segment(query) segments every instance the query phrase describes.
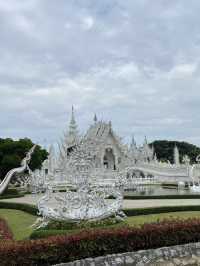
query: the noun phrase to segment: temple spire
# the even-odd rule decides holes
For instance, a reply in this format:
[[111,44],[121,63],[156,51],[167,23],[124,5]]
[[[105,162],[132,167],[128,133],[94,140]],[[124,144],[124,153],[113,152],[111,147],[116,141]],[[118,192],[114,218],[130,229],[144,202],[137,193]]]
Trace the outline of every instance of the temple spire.
[[132,135],[131,143],[130,147],[132,148],[130,149],[134,149],[138,147],[137,146],[134,135]]
[[148,145],[148,141],[146,135],[144,139],[144,144],[147,145]]
[[71,118],[69,126],[69,134],[76,134],[77,132],[77,125],[75,120],[74,109],[73,105],[72,104]]
[[174,150],[174,163],[175,165],[179,165],[180,163],[180,157],[178,148],[176,144],[175,143]]
[[98,120],[97,117],[96,113],[95,112],[94,119],[94,123],[96,124]]
[[73,146],[77,144],[79,138],[78,135],[79,135],[78,132],[78,128],[76,123],[74,111],[74,107],[72,105],[71,116],[69,126],[67,134],[65,134],[65,143],[66,143],[68,147]]

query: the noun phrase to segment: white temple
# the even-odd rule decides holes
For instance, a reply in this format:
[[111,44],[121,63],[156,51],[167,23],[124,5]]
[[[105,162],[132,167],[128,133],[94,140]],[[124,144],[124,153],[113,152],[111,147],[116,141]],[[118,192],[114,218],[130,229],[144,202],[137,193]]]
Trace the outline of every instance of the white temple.
[[113,131],[111,120],[110,122],[98,121],[96,115],[94,116],[94,120],[92,125],[91,125],[84,136],[79,135],[78,127],[75,120],[74,108],[72,107],[71,117],[68,129],[65,133],[59,144],[59,151],[58,158],[55,159],[55,153],[53,148],[51,147],[49,151],[50,154],[48,160],[43,163],[45,169],[46,167],[46,172],[52,170],[52,164],[54,164],[53,168],[63,169],[65,168],[70,157],[71,151],[80,143],[86,142],[89,146],[90,152],[94,162],[95,168],[107,169],[113,171],[117,170],[121,170],[128,166],[143,162],[144,163],[150,163],[154,161],[154,149],[149,146],[146,137],[142,146],[138,147],[134,139],[132,139],[130,146],[123,144],[120,137]]
[[[39,201],[38,206],[39,211],[43,218],[39,226],[44,225],[53,219],[77,222],[81,220],[93,220],[104,219],[113,215],[119,220],[123,219],[124,215],[121,211],[122,207],[124,189],[134,189],[144,184],[155,182],[157,183],[172,182],[181,183],[193,181],[200,178],[200,164],[190,165],[190,159],[185,156],[182,165],[180,162],[178,149],[175,145],[174,152],[174,164],[168,163],[164,164],[158,161],[153,148],[149,145],[146,137],[142,146],[138,147],[133,137],[130,146],[123,144],[121,140],[114,131],[111,122],[98,121],[96,114],[93,123],[84,135],[79,134],[75,118],[73,106],[68,130],[64,134],[59,144],[59,153],[56,154],[53,147],[50,147],[48,159],[43,164],[41,171],[34,172],[32,176],[32,188],[35,188],[35,192],[45,191],[45,193]],[[111,202],[110,197],[113,199]],[[63,195],[62,191],[65,191]]]
[[[87,151],[87,156],[89,155],[92,162],[92,178],[91,182],[97,183],[98,182],[104,183],[108,182],[112,183],[118,173],[123,172],[123,176],[132,177],[132,183],[135,183],[135,178],[142,180],[139,182],[146,182],[146,180],[157,180],[160,182],[186,182],[191,181],[191,176],[190,165],[184,160],[181,164],[180,161],[178,147],[175,145],[174,152],[174,164],[169,163],[163,163],[159,162],[153,148],[149,145],[146,136],[143,145],[139,146],[136,143],[134,137],[133,137],[130,145],[124,144],[119,136],[114,131],[111,122],[98,121],[97,117],[95,114],[93,122],[84,135],[79,134],[78,128],[75,117],[74,108],[72,107],[71,119],[68,128],[59,143],[59,152],[56,154],[52,145],[49,150],[49,157],[43,164],[42,170],[35,173],[38,177],[34,180],[40,180],[39,183],[44,183],[50,180],[54,180],[55,183],[64,184],[74,183],[73,182],[71,173],[72,165],[76,159],[73,151],[81,147],[81,149]],[[200,174],[199,166],[195,166],[193,173],[193,178],[199,178]],[[81,166],[81,161],[79,163]]]

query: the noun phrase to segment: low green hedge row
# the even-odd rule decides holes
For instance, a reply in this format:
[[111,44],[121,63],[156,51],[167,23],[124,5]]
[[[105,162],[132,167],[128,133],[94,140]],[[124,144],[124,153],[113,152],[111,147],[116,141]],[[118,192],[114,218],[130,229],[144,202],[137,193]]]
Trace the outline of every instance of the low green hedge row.
[[170,212],[174,212],[191,211],[200,211],[200,205],[193,205],[191,206],[169,206],[157,207],[143,208],[131,209],[127,209],[123,210],[126,215],[129,216],[145,215],[152,214],[166,213]]
[[18,195],[20,192],[19,193],[18,189],[14,188],[7,188],[3,193],[2,195]]
[[8,188],[10,189],[6,189],[3,193],[3,194],[0,195],[0,199],[4,199],[17,198],[22,197],[26,194],[24,192],[17,190],[19,189],[13,188]]
[[125,194],[124,199],[136,200],[153,199],[200,199],[200,194],[194,194],[192,195],[153,195],[149,196],[141,195],[131,196],[133,195],[126,195]]
[[67,235],[76,234],[82,231],[87,230],[92,230],[96,228],[99,229],[108,229],[115,228],[113,229],[125,227],[129,226],[123,221],[117,221],[113,216],[112,218],[108,218],[103,220],[97,221],[86,222],[86,221],[78,223],[71,223],[63,221],[51,221],[48,225],[43,228],[38,229],[33,231],[31,235],[30,234],[30,239],[34,239],[45,238],[49,236],[62,235]]
[[37,215],[38,214],[38,210],[36,206],[35,205],[25,204],[20,203],[8,202],[0,201],[0,209],[12,209],[19,210],[29,213],[33,215]]
[[[72,231],[68,230],[45,230],[39,229],[41,230],[36,230],[32,232],[29,238],[32,239],[37,239],[46,238],[50,236],[66,235],[70,235],[71,233],[75,232],[75,230],[70,230]],[[76,229],[76,234],[78,232]]]
[[[200,205],[190,205],[186,206],[171,206],[157,207],[143,208],[139,208],[125,209],[123,210],[126,215],[129,216],[145,215],[152,214],[165,213],[170,212],[189,211],[200,211]],[[24,211],[33,215],[37,215],[38,214],[38,210],[36,206],[34,205],[18,203],[8,202],[0,201],[0,210],[1,208],[6,209],[14,209]]]
[[10,194],[12,195],[7,194],[5,195],[1,195],[0,197],[0,201],[1,199],[5,199],[18,198],[22,197],[26,194],[22,193],[19,193],[21,194],[14,195]]

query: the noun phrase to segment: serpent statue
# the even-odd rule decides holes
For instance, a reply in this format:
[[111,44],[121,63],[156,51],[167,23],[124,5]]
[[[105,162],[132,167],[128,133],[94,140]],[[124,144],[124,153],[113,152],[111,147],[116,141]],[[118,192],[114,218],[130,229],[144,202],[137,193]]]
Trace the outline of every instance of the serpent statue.
[[0,195],[5,191],[9,184],[12,178],[15,174],[17,174],[21,173],[26,170],[31,159],[31,157],[37,145],[34,145],[27,153],[25,158],[22,160],[21,164],[22,165],[17,168],[11,169],[6,175],[0,184]]

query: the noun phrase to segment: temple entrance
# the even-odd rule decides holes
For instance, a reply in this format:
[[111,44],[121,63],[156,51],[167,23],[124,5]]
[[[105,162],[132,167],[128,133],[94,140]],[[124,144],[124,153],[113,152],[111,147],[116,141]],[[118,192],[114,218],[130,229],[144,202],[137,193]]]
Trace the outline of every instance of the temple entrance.
[[115,159],[115,155],[114,157],[113,150],[109,148],[105,150],[105,154],[103,159],[103,163],[105,168],[108,169],[116,170]]

